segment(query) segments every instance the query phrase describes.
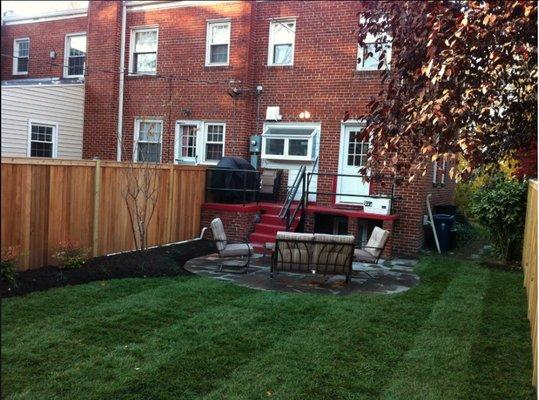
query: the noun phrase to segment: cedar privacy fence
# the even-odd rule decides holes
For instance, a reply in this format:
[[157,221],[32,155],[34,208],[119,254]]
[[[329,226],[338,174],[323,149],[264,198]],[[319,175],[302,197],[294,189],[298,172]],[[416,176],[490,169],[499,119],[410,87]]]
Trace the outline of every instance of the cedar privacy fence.
[[[22,255],[18,261],[19,269],[24,270],[53,264],[52,254],[60,241],[75,241],[88,250],[91,256],[97,256],[135,249],[129,215],[122,193],[126,178],[125,168],[133,168],[133,164],[91,160],[70,161],[66,160],[37,160],[18,158],[2,158],[1,173],[1,247],[19,246]],[[193,238],[200,233],[200,209],[204,200],[205,172],[203,167],[170,165],[154,165],[158,188],[158,197],[155,211],[149,226],[148,246],[170,243]]]
[[537,280],[537,273],[538,269],[537,258],[537,204],[538,196],[537,197],[538,186],[537,181],[530,181],[528,192],[526,221],[525,228],[523,251],[522,265],[524,273],[524,284],[526,288],[528,301],[528,319],[530,320],[532,341],[532,347],[533,361],[534,365],[532,383],[537,388],[537,297],[538,293]]

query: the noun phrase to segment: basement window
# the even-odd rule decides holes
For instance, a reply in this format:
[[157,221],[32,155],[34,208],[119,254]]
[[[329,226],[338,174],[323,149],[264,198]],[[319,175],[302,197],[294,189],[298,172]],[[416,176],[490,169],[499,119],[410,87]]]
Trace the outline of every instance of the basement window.
[[45,123],[33,121],[30,121],[28,128],[28,140],[29,138],[28,153],[28,157],[37,157],[54,158],[57,154],[57,123]]
[[64,68],[64,77],[82,77],[84,74],[86,54],[86,34],[82,33],[83,34],[70,34],[66,35],[65,45]]
[[296,22],[294,19],[284,19],[282,20],[275,20],[270,23],[268,58],[268,66],[280,66],[293,65],[295,40]]
[[162,120],[144,119],[136,119],[135,124],[134,161],[138,162],[157,163],[161,162],[162,126]]
[[276,125],[267,127],[262,135],[262,158],[268,159],[287,160],[298,160],[311,161],[313,158],[313,144],[314,138],[317,132],[317,128],[310,126],[305,126],[291,124],[287,125]]
[[225,66],[229,64],[230,35],[231,31],[231,23],[228,21],[213,21],[207,24],[206,60],[206,66]]
[[29,38],[22,38],[14,40],[13,57],[13,75],[28,75],[29,47]]
[[130,68],[130,72],[134,74],[156,74],[157,70],[157,58],[158,36],[158,28],[145,28],[143,29],[134,29],[131,33],[131,43]]

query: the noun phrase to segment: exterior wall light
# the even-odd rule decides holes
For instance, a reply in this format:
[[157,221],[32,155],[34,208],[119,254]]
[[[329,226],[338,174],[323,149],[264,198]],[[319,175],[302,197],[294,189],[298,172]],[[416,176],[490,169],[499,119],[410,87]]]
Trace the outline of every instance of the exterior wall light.
[[311,115],[310,116],[310,112],[306,111],[304,111],[300,113],[299,116],[300,119],[309,119]]

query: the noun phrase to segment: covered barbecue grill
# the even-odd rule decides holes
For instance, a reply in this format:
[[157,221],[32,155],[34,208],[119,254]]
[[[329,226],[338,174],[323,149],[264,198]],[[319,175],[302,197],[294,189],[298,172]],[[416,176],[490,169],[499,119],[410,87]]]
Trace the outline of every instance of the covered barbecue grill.
[[210,192],[212,193],[215,200],[226,203],[236,203],[256,201],[259,188],[259,175],[255,168],[250,163],[244,159],[236,157],[223,157],[216,166],[215,168],[211,169],[211,174],[210,178],[211,186]]

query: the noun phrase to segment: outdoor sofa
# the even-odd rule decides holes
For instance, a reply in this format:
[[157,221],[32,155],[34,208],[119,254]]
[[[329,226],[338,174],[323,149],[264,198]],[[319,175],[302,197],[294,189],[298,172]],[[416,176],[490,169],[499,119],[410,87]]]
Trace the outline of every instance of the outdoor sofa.
[[289,272],[311,274],[336,275],[342,275],[346,276],[346,282],[349,283],[352,273],[352,265],[354,250],[355,239],[353,235],[340,235],[318,234],[287,232],[279,231],[276,236],[276,240],[271,262],[271,277],[278,272]]

